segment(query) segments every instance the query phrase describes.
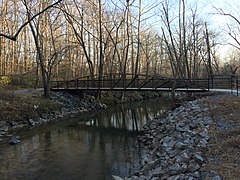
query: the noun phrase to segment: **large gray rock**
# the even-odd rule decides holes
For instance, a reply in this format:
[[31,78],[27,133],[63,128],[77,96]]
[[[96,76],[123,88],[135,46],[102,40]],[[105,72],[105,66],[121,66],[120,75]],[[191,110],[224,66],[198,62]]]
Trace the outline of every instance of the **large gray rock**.
[[176,176],[171,176],[166,179],[168,180],[180,180],[181,179],[181,175],[174,175]]
[[0,121],[0,127],[3,127],[6,123],[6,121]]
[[178,156],[176,158],[176,162],[183,164],[184,163],[188,163],[190,159],[191,156],[186,152],[184,151],[185,152],[180,152]]
[[105,109],[108,107],[104,104],[100,103],[96,103],[94,107],[92,108],[98,110]]
[[60,110],[56,110],[54,113],[54,117],[57,118],[62,118],[63,116]]
[[34,117],[36,118],[32,118],[28,120],[29,125],[31,126],[35,126],[40,125],[45,122],[46,122],[46,120],[40,117]]
[[75,108],[71,108],[71,109],[70,113],[73,114],[77,114],[79,111]]
[[212,178],[211,180],[222,180],[221,176],[218,175],[213,177]]
[[19,136],[16,136],[14,135],[10,138],[9,143],[10,145],[14,145],[20,143],[20,141]]
[[196,160],[197,163],[201,164],[205,161],[204,156],[203,158],[200,154],[196,154],[192,157]]
[[167,173],[167,171],[162,169],[162,167],[158,167],[154,169],[151,171],[152,178],[153,177],[161,177]]
[[34,120],[33,119],[29,119],[28,121],[31,126],[35,126],[36,124]]
[[118,176],[112,175],[112,179],[115,180],[122,180],[124,179]]
[[176,163],[170,166],[169,167],[169,173],[172,177],[172,175],[177,175],[182,173],[182,169],[179,163]]
[[70,113],[69,109],[64,107],[62,109],[61,107],[61,111],[60,109],[62,115],[66,115]]
[[[142,164],[142,168],[140,172],[147,177],[163,179],[200,179],[200,174],[199,170],[205,163],[205,157],[202,155],[206,153],[209,138],[208,129],[212,121],[207,108],[203,106],[198,100],[189,102],[175,109],[164,118],[155,119],[146,123],[144,129],[145,134],[140,138],[143,143],[148,155],[145,156],[146,158]],[[160,163],[155,166],[153,166],[154,159],[159,159]],[[213,176],[218,178],[218,175]]]
[[8,131],[9,127],[10,126],[4,125],[1,127],[0,126],[0,131],[6,131],[4,132]]
[[43,113],[43,115],[42,113],[40,117],[44,119],[48,119],[48,115],[49,116],[47,113]]
[[4,136],[6,133],[6,131],[0,131],[0,136]]
[[174,146],[174,148],[181,150],[185,150],[188,146],[187,144],[180,142],[176,142]]
[[203,129],[203,131],[199,133],[200,136],[206,140],[209,140],[208,130],[207,129]]
[[193,173],[200,169],[200,165],[194,160],[191,160],[189,163],[188,167],[188,171],[192,173]]

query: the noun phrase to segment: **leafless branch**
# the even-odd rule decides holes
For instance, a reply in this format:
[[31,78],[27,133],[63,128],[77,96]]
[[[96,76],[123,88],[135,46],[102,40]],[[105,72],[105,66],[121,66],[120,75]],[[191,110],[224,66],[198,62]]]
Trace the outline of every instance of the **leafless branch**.
[[0,34],[0,38],[1,36],[11,40],[14,41],[16,41],[18,36],[24,27],[26,26],[38,16],[40,15],[49,9],[53,7],[62,1],[64,0],[58,0],[58,1],[50,5],[41,11],[34,15],[24,23],[23,23],[15,34],[14,36],[13,34],[13,36],[1,33]]

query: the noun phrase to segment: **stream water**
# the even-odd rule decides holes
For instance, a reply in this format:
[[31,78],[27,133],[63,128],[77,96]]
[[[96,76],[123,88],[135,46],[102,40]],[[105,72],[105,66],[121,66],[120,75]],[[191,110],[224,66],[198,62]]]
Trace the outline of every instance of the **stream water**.
[[128,176],[139,168],[141,159],[141,150],[136,140],[138,134],[142,129],[143,125],[149,120],[163,113],[169,106],[169,99],[157,99],[126,105],[120,105],[101,111],[95,113],[79,114],[74,117],[59,120],[31,130],[22,130],[17,133],[21,139],[21,143],[14,145],[10,145],[6,142],[0,142],[0,179],[13,180],[21,180],[19,179],[30,180],[36,179],[43,180],[66,180],[100,180],[111,179],[111,175],[115,175],[123,177]]

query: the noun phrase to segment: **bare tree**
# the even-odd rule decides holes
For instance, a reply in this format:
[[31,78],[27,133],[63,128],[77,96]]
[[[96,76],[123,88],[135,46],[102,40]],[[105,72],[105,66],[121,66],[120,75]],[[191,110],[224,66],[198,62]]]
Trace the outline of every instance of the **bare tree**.
[[33,15],[31,15],[30,19],[29,17],[27,21],[22,24],[14,35],[10,35],[2,33],[0,33],[0,36],[4,37],[11,40],[16,41],[19,34],[20,34],[24,27],[25,27],[32,21],[37,17],[49,9],[53,8],[55,6],[64,0],[59,0],[54,3],[48,6],[39,12]]
[[135,76],[137,76],[139,72],[138,72],[140,55],[141,41],[141,37],[140,33],[141,29],[141,25],[142,9],[142,0],[139,0],[139,5],[138,9],[139,7],[138,18],[137,33],[137,52],[136,56],[135,71]]
[[25,7],[27,15],[28,20],[26,22],[22,24],[14,35],[10,35],[2,33],[0,33],[0,37],[4,37],[13,41],[16,41],[18,36],[23,29],[24,28],[28,25],[29,25],[33,35],[37,51],[38,57],[40,62],[42,74],[43,83],[44,91],[44,95],[47,99],[50,95],[50,88],[49,79],[47,79],[46,72],[46,67],[44,63],[44,58],[42,53],[37,35],[37,29],[34,29],[34,27],[33,23],[34,19],[48,10],[52,8],[61,2],[63,0],[59,0],[42,9],[42,10],[37,13],[33,15],[31,14],[33,13],[30,8],[27,1],[26,0],[22,0],[22,2]]
[[227,34],[235,41],[236,45],[232,43],[229,42],[230,45],[236,48],[240,49],[240,42],[239,33],[240,33],[239,29],[240,25],[240,21],[238,17],[230,13],[226,13],[223,9],[219,8],[215,8],[217,11],[219,15],[221,15],[225,16],[230,17],[237,26],[237,28],[234,28],[234,25],[227,24],[228,28]]
[[[33,23],[35,19],[32,19],[30,5],[28,4],[26,0],[23,0],[23,3],[26,9],[30,28],[34,39],[35,45],[37,51],[38,59],[40,64],[42,77],[44,90],[44,96],[47,98],[51,97],[50,96],[50,82],[52,73],[52,69],[53,65],[55,65],[58,60],[58,56],[66,49],[65,47],[58,50],[57,50],[56,46],[55,41],[56,40],[53,34],[53,24],[58,17],[58,13],[54,20],[54,17],[50,17],[48,13],[44,14],[48,17],[50,30],[50,37],[53,50],[46,54],[46,49],[44,54],[42,46],[43,47],[47,47],[46,44],[47,42],[44,43],[41,39],[41,37],[39,31],[39,27],[34,25]],[[53,18],[53,22],[51,22],[51,18]],[[46,59],[48,55],[49,59]],[[32,20],[33,21],[29,21],[31,18]]]
[[[238,12],[238,10],[234,11],[237,12],[234,14],[233,12],[231,13],[225,11],[224,9],[215,7],[215,10],[218,12],[215,14],[227,17],[229,17],[230,21],[228,21],[227,26],[227,30],[224,30],[225,34],[226,32],[227,34],[233,42],[230,41],[227,43],[237,50],[233,50],[232,56],[227,64],[227,66],[229,69],[231,74],[235,74],[240,66],[235,64],[236,60],[234,54],[240,50],[240,15]],[[233,9],[232,6],[231,9]]]
[[209,38],[209,34],[207,26],[207,23],[205,23],[205,27],[206,39],[207,50],[208,58],[208,62],[207,60],[208,64],[208,70],[209,76],[212,80],[213,76],[212,64],[211,55],[211,50]]
[[[74,16],[67,5],[63,6],[61,6],[61,10],[62,10],[67,21],[70,25],[72,29],[77,41],[81,47],[83,51],[88,64],[89,69],[91,77],[93,78],[94,74],[94,68],[92,60],[91,61],[90,56],[88,48],[86,44],[87,44],[84,38],[85,36],[85,32],[88,31],[86,32],[91,33],[86,29],[85,24],[85,18],[88,16],[84,14],[86,13],[84,9],[84,8],[79,7],[79,3],[78,2],[74,0],[73,2],[75,7],[75,14],[76,15]],[[79,16],[80,19],[79,19],[75,17],[76,16]],[[91,44],[89,43],[88,43],[89,45]]]

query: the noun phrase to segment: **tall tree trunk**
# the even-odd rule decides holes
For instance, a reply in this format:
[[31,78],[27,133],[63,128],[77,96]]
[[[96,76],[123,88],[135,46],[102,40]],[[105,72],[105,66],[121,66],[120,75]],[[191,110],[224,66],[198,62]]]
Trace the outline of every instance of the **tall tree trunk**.
[[212,79],[213,77],[212,65],[211,58],[211,49],[210,45],[209,36],[207,25],[206,21],[205,23],[206,37],[207,50],[208,58],[208,73],[210,78]]
[[[5,63],[7,60],[6,52],[5,54],[7,48],[6,47],[7,45],[6,40],[7,39],[3,38],[2,43],[3,48],[2,49],[2,54],[0,60],[1,58],[1,74],[3,75],[7,74],[5,72]],[[5,34],[6,33],[7,23],[6,17],[7,13],[7,3],[8,1],[7,0],[4,2],[6,3],[2,2],[3,5],[4,3],[3,14],[4,17],[2,21],[2,30]]]
[[33,35],[34,40],[36,48],[39,61],[39,62],[41,69],[42,78],[44,91],[44,97],[46,98],[50,98],[50,80],[48,78],[46,71],[46,67],[45,67],[43,55],[41,51],[37,35],[31,22],[29,23],[31,30],[31,31]]
[[[123,73],[126,78],[127,64],[129,53],[130,40],[129,27],[129,23],[130,9],[130,5],[128,0],[127,2],[127,15],[124,15],[126,18],[126,25],[127,23],[126,32],[127,37],[126,41],[127,39],[126,48],[124,61],[124,65],[123,69],[124,71]],[[125,14],[125,12],[123,13]]]
[[102,24],[102,0],[99,0],[99,52],[100,50],[99,54],[100,53],[99,57],[100,55],[99,59],[100,57],[99,72],[99,85],[98,89],[99,88],[98,97],[100,100],[101,96],[101,92],[100,87],[101,89],[101,83],[103,76],[103,62],[104,64],[103,60],[104,62],[103,51],[103,39]]
[[135,76],[137,76],[139,72],[138,73],[139,63],[140,56],[141,40],[141,33],[140,35],[141,29],[141,24],[142,8],[142,0],[139,0],[139,8],[138,21],[138,25],[137,40],[137,52],[136,57],[135,72]]
[[187,77],[184,77],[190,79],[191,77],[191,76],[188,60],[188,53],[186,41],[186,19],[185,21],[186,17],[185,2],[185,0],[182,0],[183,8],[182,16],[183,22],[183,45],[184,59],[184,63],[186,67],[186,71],[185,69]]

